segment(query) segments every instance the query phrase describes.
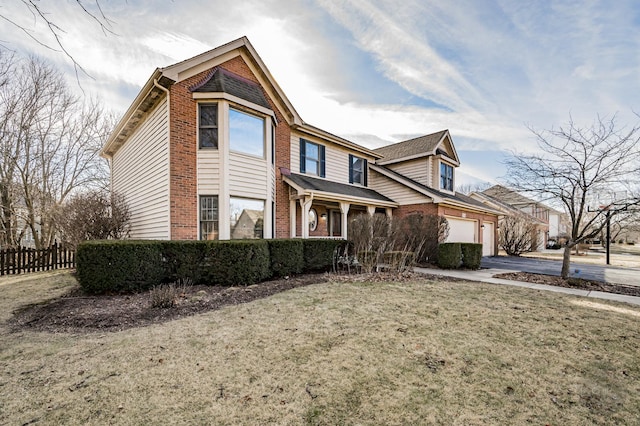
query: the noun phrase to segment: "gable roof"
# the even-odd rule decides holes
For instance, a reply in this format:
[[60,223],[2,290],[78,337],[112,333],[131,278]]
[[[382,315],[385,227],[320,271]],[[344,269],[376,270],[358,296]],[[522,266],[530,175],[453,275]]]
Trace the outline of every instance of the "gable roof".
[[[168,93],[168,88],[173,84],[210,69],[240,55],[260,82],[260,86],[251,87],[252,82],[225,70],[216,75],[215,69],[201,82],[202,86],[195,85],[191,90],[211,92],[225,92],[270,109],[271,107],[260,89],[264,89],[291,127],[326,139],[332,142],[375,158],[381,157],[374,151],[310,125],[303,121],[258,54],[247,38],[243,36],[230,42],[193,57],[163,68],[158,68],[154,71],[110,135],[101,152],[102,156],[111,157],[145,118],[147,112],[157,105]],[[221,88],[225,90],[215,90]]]
[[542,203],[539,202],[524,196],[515,191],[500,185],[495,185],[485,190],[481,193],[510,205],[515,206],[522,206],[534,204],[539,205],[545,207]]
[[528,220],[537,224],[546,225],[545,222],[515,207],[489,195],[481,192],[474,192],[470,194],[470,197],[480,201],[489,205],[499,210],[508,215],[513,216],[517,216],[524,217]]
[[442,155],[459,164],[459,159],[451,142],[451,150],[453,151],[453,159],[441,146],[447,141],[451,141],[449,130],[443,130],[438,132],[385,146],[373,150],[383,157],[376,164],[384,165],[432,155]]
[[379,173],[431,198],[435,204],[445,204],[474,210],[497,215],[502,215],[503,213],[481,202],[466,195],[459,193],[452,194],[440,191],[420,183],[397,172],[386,167],[378,165],[369,165],[370,169]]

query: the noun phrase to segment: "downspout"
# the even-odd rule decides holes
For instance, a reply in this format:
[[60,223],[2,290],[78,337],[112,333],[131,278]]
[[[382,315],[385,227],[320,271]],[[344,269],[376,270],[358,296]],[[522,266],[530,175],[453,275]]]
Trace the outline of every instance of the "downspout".
[[170,99],[170,91],[166,88],[158,83],[158,79],[154,79],[153,83],[155,87],[161,90],[166,93],[167,99],[167,133],[168,137],[167,158],[167,162],[166,166],[168,171],[168,186],[167,184],[168,191],[167,195],[168,207],[168,239],[172,240],[171,229],[171,171],[170,167],[171,149],[170,151],[171,143],[171,121],[170,106],[171,108]]

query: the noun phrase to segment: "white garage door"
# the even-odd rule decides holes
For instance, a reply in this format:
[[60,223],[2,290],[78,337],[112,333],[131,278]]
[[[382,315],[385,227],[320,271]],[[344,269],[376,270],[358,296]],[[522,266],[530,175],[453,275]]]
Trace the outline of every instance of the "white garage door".
[[483,224],[484,228],[482,230],[483,240],[482,238],[483,244],[483,256],[494,256],[494,224],[491,222],[484,222]]
[[449,234],[446,242],[468,242],[472,243],[476,242],[476,226],[477,222],[472,220],[455,219],[447,217],[449,225]]

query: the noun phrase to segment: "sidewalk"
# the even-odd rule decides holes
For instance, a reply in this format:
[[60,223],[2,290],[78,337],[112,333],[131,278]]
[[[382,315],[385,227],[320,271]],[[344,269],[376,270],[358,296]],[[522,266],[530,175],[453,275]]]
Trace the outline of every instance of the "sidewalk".
[[596,291],[592,291],[552,286],[527,282],[493,278],[494,275],[503,273],[518,272],[514,270],[496,269],[464,270],[450,270],[421,268],[415,267],[414,271],[420,273],[447,276],[485,283],[513,286],[561,293],[590,298],[609,300],[628,303],[640,306],[640,297],[622,295],[618,294]]

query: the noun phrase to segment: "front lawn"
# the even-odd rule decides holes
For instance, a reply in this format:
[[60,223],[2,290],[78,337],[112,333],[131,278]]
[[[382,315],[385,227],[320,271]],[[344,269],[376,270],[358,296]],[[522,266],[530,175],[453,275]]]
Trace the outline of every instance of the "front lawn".
[[0,424],[313,424],[442,424],[479,425],[510,424],[634,424],[640,411],[640,308],[524,289],[471,283],[415,279],[409,282],[329,282],[296,288],[261,299],[171,321],[120,331],[57,333],[11,328],[11,312],[23,305],[61,296],[76,284],[70,275],[58,275],[17,282],[0,282]]

